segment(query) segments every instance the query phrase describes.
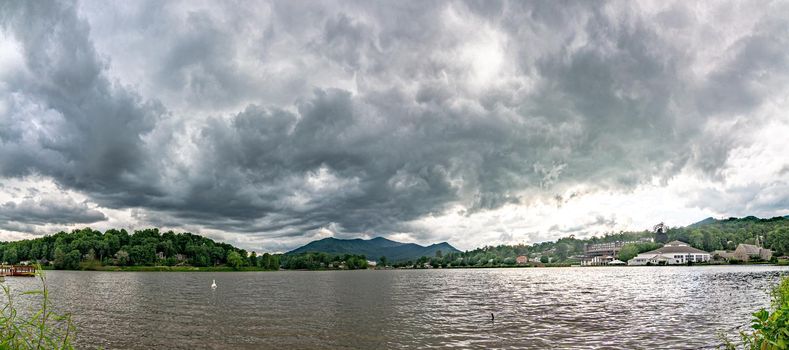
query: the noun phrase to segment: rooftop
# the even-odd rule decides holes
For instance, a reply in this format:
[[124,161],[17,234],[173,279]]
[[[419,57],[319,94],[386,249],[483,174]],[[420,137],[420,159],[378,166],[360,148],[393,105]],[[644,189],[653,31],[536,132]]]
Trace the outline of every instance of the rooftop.
[[709,254],[708,252],[689,246],[687,243],[675,240],[665,244],[664,246],[655,250],[643,253],[641,254],[669,254],[673,253],[690,254]]
[[746,244],[739,244],[737,248],[739,250],[741,249],[746,253],[744,254],[755,255],[761,254],[760,253],[761,248],[760,247],[756,245]]

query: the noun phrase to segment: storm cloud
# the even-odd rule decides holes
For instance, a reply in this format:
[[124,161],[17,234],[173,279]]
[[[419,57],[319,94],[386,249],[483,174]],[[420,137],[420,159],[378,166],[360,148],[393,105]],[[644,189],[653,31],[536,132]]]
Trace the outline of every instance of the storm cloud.
[[[17,223],[0,228],[11,231],[48,224],[69,225],[102,222],[132,226],[152,225],[201,231],[244,246],[283,249],[324,234],[346,237],[382,235],[425,243],[447,239],[469,245],[543,239],[566,233],[591,234],[607,229],[635,228],[626,213],[602,213],[591,207],[568,222],[544,222],[541,235],[533,233],[538,226],[517,227],[518,216],[494,220],[486,216],[512,209],[527,217],[601,192],[636,196],[647,187],[668,188],[688,199],[679,205],[718,215],[778,215],[789,210],[784,160],[764,158],[787,150],[786,137],[764,141],[765,125],[781,131],[789,127],[785,111],[789,72],[789,7],[785,2],[715,4],[608,2],[338,2],[304,3],[283,1],[231,3],[158,2],[9,2],[0,4],[0,181],[42,179],[85,197],[85,201],[64,200],[61,206],[40,197],[23,198],[8,192],[9,200],[0,205],[0,220]],[[738,171],[756,158],[769,170],[741,184]]]

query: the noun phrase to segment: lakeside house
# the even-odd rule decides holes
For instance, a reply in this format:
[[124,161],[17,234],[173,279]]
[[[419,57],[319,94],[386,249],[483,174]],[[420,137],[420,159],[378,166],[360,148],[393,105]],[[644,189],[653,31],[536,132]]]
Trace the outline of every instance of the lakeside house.
[[516,260],[516,264],[522,265],[528,263],[528,257],[523,255],[519,255],[521,256],[517,256],[515,260]]
[[685,264],[691,262],[710,262],[711,254],[705,251],[689,246],[687,243],[675,240],[666,244],[662,247],[648,252],[642,253],[631,259],[626,263],[629,265],[672,265]]

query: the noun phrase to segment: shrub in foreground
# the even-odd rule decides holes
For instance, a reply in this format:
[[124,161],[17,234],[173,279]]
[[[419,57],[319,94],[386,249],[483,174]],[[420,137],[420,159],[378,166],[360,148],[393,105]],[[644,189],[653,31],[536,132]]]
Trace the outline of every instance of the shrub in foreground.
[[789,277],[785,277],[772,291],[772,301],[770,310],[765,309],[761,309],[753,314],[753,318],[751,322],[751,330],[741,332],[740,335],[742,341],[739,346],[725,339],[724,348],[733,350],[739,348],[753,350],[780,350],[789,349]]
[[36,275],[41,284],[41,289],[24,292],[20,295],[36,300],[30,310],[19,310],[9,287],[4,284],[0,284],[3,293],[4,305],[0,311],[0,349],[73,349],[72,341],[74,336],[75,330],[69,314],[58,314],[53,310],[45,277],[40,267]]

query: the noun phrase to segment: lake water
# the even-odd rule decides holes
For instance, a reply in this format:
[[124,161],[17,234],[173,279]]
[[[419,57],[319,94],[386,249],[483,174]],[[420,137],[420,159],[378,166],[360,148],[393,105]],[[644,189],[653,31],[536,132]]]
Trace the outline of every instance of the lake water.
[[[753,311],[769,304],[768,288],[789,272],[789,268],[770,266],[707,266],[703,267],[637,267],[412,270],[369,271],[194,273],[47,271],[47,277],[56,306],[73,313],[79,332],[77,345],[81,348],[130,349],[259,348],[349,348],[372,349],[397,348],[595,348],[653,349],[658,348],[710,348],[719,343],[715,333],[725,331],[735,335],[736,329],[747,324]],[[9,278],[4,282],[17,292],[36,287],[35,279]],[[210,290],[211,279],[216,279],[218,289]]]

